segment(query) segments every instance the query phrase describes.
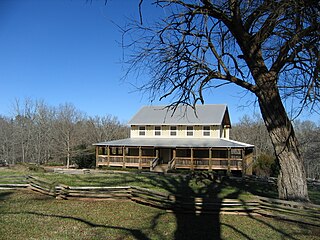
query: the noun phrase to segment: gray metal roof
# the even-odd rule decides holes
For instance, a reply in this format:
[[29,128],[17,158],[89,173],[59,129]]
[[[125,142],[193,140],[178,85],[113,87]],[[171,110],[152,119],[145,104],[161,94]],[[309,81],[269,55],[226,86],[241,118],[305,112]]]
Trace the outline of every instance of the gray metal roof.
[[223,104],[208,104],[206,105],[196,105],[195,110],[188,106],[178,106],[175,112],[171,109],[169,109],[164,106],[145,106],[140,109],[127,124],[132,125],[192,125],[221,125],[225,120],[226,124],[224,125],[230,125],[230,122],[227,105]]
[[254,147],[253,145],[231,140],[216,138],[157,138],[126,138],[128,139],[123,139],[92,144],[98,146],[118,146],[135,147],[139,146],[144,147],[165,147],[170,148],[179,147],[183,148],[184,147],[191,148],[189,147],[198,148],[206,148],[210,147],[217,148],[241,148]]

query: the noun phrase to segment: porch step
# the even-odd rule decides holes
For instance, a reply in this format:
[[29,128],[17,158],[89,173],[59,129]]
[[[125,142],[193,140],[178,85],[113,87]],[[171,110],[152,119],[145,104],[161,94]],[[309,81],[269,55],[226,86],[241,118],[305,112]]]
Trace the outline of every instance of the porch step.
[[154,172],[158,172],[163,173],[167,172],[168,168],[168,164],[160,164],[156,166],[152,171]]

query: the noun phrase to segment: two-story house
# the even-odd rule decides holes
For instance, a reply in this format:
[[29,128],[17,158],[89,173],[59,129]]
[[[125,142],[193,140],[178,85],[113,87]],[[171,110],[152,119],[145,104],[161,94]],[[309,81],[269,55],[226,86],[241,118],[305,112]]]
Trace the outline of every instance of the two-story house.
[[165,170],[172,169],[193,169],[209,170],[242,171],[243,174],[251,174],[254,148],[252,145],[235,141],[229,139],[229,133],[231,125],[227,106],[222,104],[216,105],[197,105],[195,109],[187,106],[180,106],[174,111],[162,106],[145,106],[138,111],[129,122],[131,128],[130,133],[130,138],[93,144],[96,146],[96,163],[97,167],[102,166],[135,167],[140,169],[149,167],[151,171],[160,167]]

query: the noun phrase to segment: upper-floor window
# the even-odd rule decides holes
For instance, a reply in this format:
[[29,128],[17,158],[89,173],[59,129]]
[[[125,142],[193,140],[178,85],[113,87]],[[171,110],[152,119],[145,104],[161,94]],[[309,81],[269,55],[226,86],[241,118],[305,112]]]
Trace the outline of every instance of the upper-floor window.
[[145,136],[146,134],[146,127],[144,126],[139,126],[139,136]]
[[189,136],[193,136],[194,135],[193,126],[187,126],[186,131],[186,135]]
[[210,136],[210,126],[203,126],[203,136]]
[[155,126],[154,129],[154,135],[157,136],[161,136],[161,126]]
[[170,136],[177,136],[177,127],[175,126],[170,126]]

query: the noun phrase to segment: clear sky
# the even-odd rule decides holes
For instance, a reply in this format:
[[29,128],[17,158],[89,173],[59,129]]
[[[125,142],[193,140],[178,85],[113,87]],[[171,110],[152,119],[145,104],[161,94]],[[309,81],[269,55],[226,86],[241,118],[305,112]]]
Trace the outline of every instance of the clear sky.
[[[49,106],[58,106],[59,104],[70,103],[74,104],[76,108],[86,113],[90,116],[110,114],[117,117],[124,122],[128,121],[141,106],[150,104],[148,97],[136,92],[129,79],[122,82],[121,78],[124,74],[123,65],[121,64],[123,53],[121,46],[121,33],[115,24],[124,25],[127,17],[138,19],[138,0],[109,0],[105,6],[103,0],[94,0],[90,1],[82,0],[0,0],[0,115],[10,115],[11,106],[16,98],[22,100],[26,98],[37,100],[44,100]],[[228,104],[232,121],[236,123],[243,114],[252,115],[254,111],[260,111],[251,103],[248,107],[248,102],[254,100],[250,94],[246,94],[239,88],[233,86],[225,88],[221,88],[207,94],[206,103],[210,104],[223,103]],[[143,8],[144,19],[157,14],[146,3]],[[303,116],[318,121],[319,116],[307,115]],[[163,105],[169,101],[159,103]]]

